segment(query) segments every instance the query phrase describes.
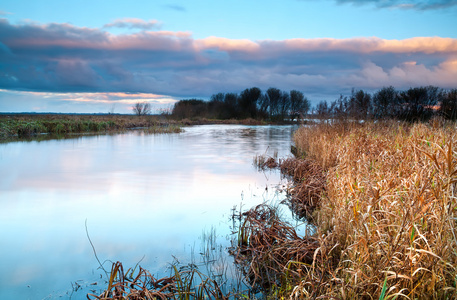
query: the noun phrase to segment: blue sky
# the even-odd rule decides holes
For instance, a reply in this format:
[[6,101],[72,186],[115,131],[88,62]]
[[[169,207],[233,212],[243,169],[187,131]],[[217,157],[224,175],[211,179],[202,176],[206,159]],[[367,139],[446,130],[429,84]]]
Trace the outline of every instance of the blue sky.
[[142,0],[120,1],[4,0],[0,5],[0,111],[103,112],[128,112],[134,101],[147,101],[157,108],[170,107],[176,100],[193,97],[208,99],[215,92],[239,92],[248,87],[257,86],[264,90],[272,86],[285,90],[296,89],[303,91],[311,101],[332,100],[354,88],[372,91],[391,84],[400,89],[421,85],[435,85],[445,88],[457,88],[457,1],[340,0],[226,1],[153,1]]

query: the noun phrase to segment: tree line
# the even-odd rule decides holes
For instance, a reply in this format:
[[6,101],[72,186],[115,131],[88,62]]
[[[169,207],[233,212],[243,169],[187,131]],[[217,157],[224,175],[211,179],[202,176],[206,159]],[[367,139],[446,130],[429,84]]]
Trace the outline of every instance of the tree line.
[[428,121],[432,116],[438,115],[451,120],[457,120],[457,89],[445,90],[435,86],[426,86],[410,88],[406,90],[397,90],[391,86],[389,87],[384,87],[372,94],[366,92],[362,90],[352,90],[350,97],[341,95],[339,98],[329,103],[326,101],[319,102],[312,112],[321,118],[346,119],[364,120],[371,119],[394,119],[413,122],[416,121]]
[[[286,120],[298,120],[307,116],[309,111],[315,117],[322,118],[364,120],[373,119],[395,119],[407,121],[425,121],[436,115],[452,120],[457,120],[457,89],[446,90],[435,86],[412,87],[406,90],[398,90],[389,85],[371,94],[365,91],[353,89],[350,96],[342,96],[331,102],[321,101],[311,109],[310,102],[301,91],[293,90],[288,92],[272,87],[265,92],[256,87],[248,88],[239,93],[217,93],[212,95],[209,101],[198,99],[189,99],[181,100],[175,103],[171,112],[172,117],[179,119],[191,118],[225,119],[244,119],[249,118],[280,122]],[[151,108],[148,103],[137,103],[132,109],[136,115],[150,114]]]
[[172,116],[179,119],[199,117],[213,119],[244,119],[249,118],[276,121],[292,120],[305,117],[310,109],[310,102],[301,91],[293,90],[288,92],[275,88],[270,88],[264,93],[257,87],[244,89],[241,93],[221,93],[213,94],[209,101],[197,99],[191,99],[181,100],[176,103],[172,110]]

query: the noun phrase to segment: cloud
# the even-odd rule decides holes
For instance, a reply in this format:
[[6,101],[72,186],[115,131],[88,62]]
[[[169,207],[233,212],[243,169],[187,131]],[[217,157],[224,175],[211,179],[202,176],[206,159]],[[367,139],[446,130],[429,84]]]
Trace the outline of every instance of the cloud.
[[[306,93],[311,99],[314,95],[331,99],[341,93],[349,92],[352,87],[372,90],[391,85],[400,88],[422,85],[434,85],[446,88],[457,88],[457,39],[434,37],[420,37],[401,40],[386,40],[374,37],[368,38],[334,39],[325,38],[251,41],[212,37],[195,40],[189,32],[143,31],[135,33],[114,35],[101,29],[78,27],[68,24],[26,24],[14,25],[0,18],[0,88],[7,90],[59,93],[105,93],[150,94],[167,95],[175,99],[191,97],[208,97],[217,92],[238,92],[248,87],[257,86],[264,90],[273,86],[284,90],[297,89]],[[108,101],[115,101],[111,96]]]
[[38,112],[82,112],[87,113],[112,111],[118,113],[131,113],[133,104],[140,102],[147,102],[151,104],[154,113],[170,107],[178,100],[168,96],[149,93],[102,93],[71,93],[14,91],[0,89],[0,111],[15,112],[33,111]]
[[457,0],[422,0],[417,1],[413,0],[406,1],[402,0],[336,0],[337,3],[344,4],[349,3],[355,5],[360,5],[373,4],[380,8],[389,8],[404,9],[423,10],[427,10],[444,9],[453,7],[457,6]]
[[186,12],[187,10],[186,8],[180,5],[172,4],[168,4],[170,5],[164,5],[163,7],[173,10],[180,12]]
[[114,28],[112,27],[118,28],[139,29],[143,30],[160,29],[161,25],[161,23],[160,22],[156,20],[152,20],[146,21],[140,19],[134,18],[125,18],[121,19],[117,19],[111,23],[104,25],[104,28]]

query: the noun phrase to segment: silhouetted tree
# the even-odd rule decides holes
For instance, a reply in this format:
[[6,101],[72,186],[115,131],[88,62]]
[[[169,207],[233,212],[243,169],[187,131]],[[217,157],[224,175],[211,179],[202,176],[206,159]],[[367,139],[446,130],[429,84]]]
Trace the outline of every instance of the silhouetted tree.
[[280,90],[276,88],[270,87],[266,92],[264,96],[266,101],[269,113],[269,117],[272,119],[277,119],[280,113],[280,104],[281,92]]
[[224,99],[224,105],[227,115],[227,119],[236,118],[238,117],[238,99],[239,97],[237,93],[226,93]]
[[317,105],[315,109],[316,111],[317,116],[322,119],[327,119],[329,116],[329,110],[328,105],[326,101],[320,101]]
[[361,90],[356,91],[353,89],[351,94],[352,94],[349,100],[349,105],[350,117],[355,119],[358,120],[362,119],[365,120],[368,118],[371,111],[371,95]]
[[279,102],[280,116],[280,120],[283,121],[289,115],[290,103],[289,93],[284,91],[282,91],[280,95]]
[[310,103],[308,99],[306,98],[302,92],[295,90],[291,90],[290,93],[290,117],[293,121],[296,118],[304,117],[308,112],[310,108]]
[[218,94],[213,94],[210,99],[211,101],[215,101],[222,102],[224,101],[225,95],[224,93],[216,93]]
[[399,109],[399,104],[398,93],[394,87],[390,86],[391,87],[385,87],[373,94],[373,114],[376,119],[391,118],[396,115]]
[[181,100],[175,103],[173,109],[172,114],[176,117],[181,119],[186,118],[202,117],[206,115],[208,106],[206,102],[202,100],[198,99],[190,99],[186,100]]
[[241,117],[247,117],[256,118],[257,116],[257,102],[260,97],[262,93],[260,89],[256,87],[251,87],[253,88],[246,89],[242,92],[241,93],[239,99],[239,107],[241,111]]
[[329,110],[329,112],[333,117],[334,118],[342,120],[347,119],[349,115],[349,103],[348,98],[343,96],[344,95],[340,95],[340,97],[332,102],[331,102]]
[[432,86],[423,87],[411,88],[406,91],[401,92],[399,96],[399,113],[397,113],[397,118],[408,121],[423,121],[427,120],[431,118],[434,112],[439,101],[441,101],[443,96],[442,90],[436,87]]
[[219,100],[216,99],[218,98],[212,98],[207,104],[207,114],[205,117],[209,118],[222,119],[226,119],[226,117],[224,113],[224,102]]
[[135,115],[140,116],[147,115],[151,113],[151,107],[150,103],[144,102],[136,102],[132,107],[132,109]]
[[441,104],[439,110],[440,114],[446,118],[452,120],[457,120],[457,89],[452,89],[444,94],[442,98]]
[[266,94],[262,94],[257,102],[257,106],[258,110],[257,112],[259,117],[262,118],[268,118],[270,117],[269,108],[269,100],[267,95]]

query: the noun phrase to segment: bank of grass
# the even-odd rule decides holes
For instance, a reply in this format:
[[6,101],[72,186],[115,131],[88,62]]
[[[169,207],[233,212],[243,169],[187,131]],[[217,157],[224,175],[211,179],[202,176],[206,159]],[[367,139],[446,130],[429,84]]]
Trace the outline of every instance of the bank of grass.
[[[294,138],[300,158],[294,165],[309,164],[302,176],[288,161],[289,175],[293,175],[296,183],[290,194],[306,211],[315,227],[315,232],[304,250],[314,252],[301,255],[307,259],[282,258],[269,250],[266,262],[259,261],[259,255],[246,255],[245,260],[270,266],[272,261],[280,261],[275,274],[282,273],[279,280],[273,281],[276,290],[295,299],[456,299],[457,273],[457,135],[456,124],[434,120],[426,124],[412,124],[393,122],[380,122],[323,124],[299,129]],[[256,249],[253,238],[270,226],[271,221],[265,221],[252,232],[241,249],[241,253],[253,254]],[[288,285],[281,284],[291,273],[296,275]],[[276,243],[272,249],[293,243],[288,239],[287,243]],[[325,179],[321,185],[309,183],[318,181],[323,175]],[[247,274],[262,276],[254,270]],[[314,258],[310,263],[309,254]]]
[[165,133],[180,132],[182,124],[178,122],[168,120],[159,116],[110,115],[80,115],[52,114],[46,115],[36,114],[14,114],[10,115],[0,115],[0,139],[15,137],[26,137],[43,134],[55,134],[59,135],[79,133],[100,132],[116,131],[137,128],[148,128],[151,132],[158,133]]

